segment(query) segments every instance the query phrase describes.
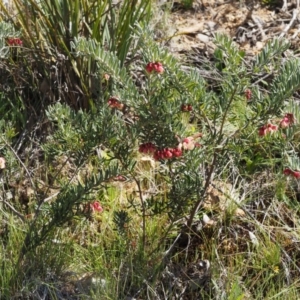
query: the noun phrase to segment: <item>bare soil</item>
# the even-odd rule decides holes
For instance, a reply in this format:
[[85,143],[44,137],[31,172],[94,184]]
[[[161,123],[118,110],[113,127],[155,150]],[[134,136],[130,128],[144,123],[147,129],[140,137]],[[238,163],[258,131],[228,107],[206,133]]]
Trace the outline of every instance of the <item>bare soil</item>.
[[[252,56],[258,53],[270,39],[275,37],[288,39],[291,43],[291,49],[298,50],[300,34],[300,7],[296,0],[275,1],[259,0],[233,0],[229,1],[221,0],[195,0],[191,9],[186,9],[182,3],[174,1],[172,11],[168,19],[168,28],[166,34],[168,36],[161,37],[166,41],[170,50],[176,54],[185,53],[189,52],[195,48],[210,52],[213,47],[212,41],[216,33],[224,33],[228,35],[239,45],[242,50],[246,51],[246,56]],[[270,2],[275,3],[272,5],[264,5],[263,2]]]

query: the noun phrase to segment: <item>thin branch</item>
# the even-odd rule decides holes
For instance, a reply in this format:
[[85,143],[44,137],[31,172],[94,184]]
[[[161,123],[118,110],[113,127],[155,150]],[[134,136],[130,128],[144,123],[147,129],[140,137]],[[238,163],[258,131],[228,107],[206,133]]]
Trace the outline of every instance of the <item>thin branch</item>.
[[258,27],[261,33],[262,37],[262,41],[266,40],[266,36],[261,23],[257,17],[253,16],[251,16],[252,19]]
[[11,209],[11,211],[15,214],[24,222],[25,222],[25,217],[19,212],[8,202],[1,197],[1,201],[7,206]]
[[293,15],[291,20],[289,24],[286,24],[288,25],[284,28],[283,32],[279,35],[279,39],[280,38],[284,37],[293,25],[297,17],[299,12],[298,9],[294,9],[293,11]]
[[137,185],[138,189],[139,197],[141,201],[142,211],[142,229],[143,233],[142,237],[143,249],[145,249],[146,239],[146,209],[144,199],[143,200],[143,195],[141,187],[139,180],[138,181],[134,175],[133,178]]
[[[190,230],[194,218],[200,208],[201,205],[205,196],[207,190],[213,179],[213,175],[216,163],[217,163],[218,150],[216,148],[214,151],[213,158],[204,186],[203,191],[199,197],[199,199],[192,209],[189,217],[187,222],[187,226]],[[234,99],[238,86],[239,85],[236,85],[233,90],[227,106],[224,112],[219,132],[219,136],[217,140],[216,144],[219,145],[223,146],[228,140],[229,139],[225,139],[222,144],[221,142],[222,136],[225,123],[228,112]]]
[[36,199],[38,199],[38,196],[35,185],[32,179],[28,169],[27,168],[18,155],[8,142],[2,137],[1,138],[2,140],[8,148],[9,148],[16,158],[20,163],[25,171],[31,184],[33,188]]
[[195,216],[200,208],[201,205],[203,201],[207,190],[213,178],[213,174],[215,166],[217,159],[217,150],[215,150],[212,163],[207,177],[205,183],[205,187],[204,185],[203,191],[199,197],[199,199],[192,209],[187,222],[187,227],[190,229]]

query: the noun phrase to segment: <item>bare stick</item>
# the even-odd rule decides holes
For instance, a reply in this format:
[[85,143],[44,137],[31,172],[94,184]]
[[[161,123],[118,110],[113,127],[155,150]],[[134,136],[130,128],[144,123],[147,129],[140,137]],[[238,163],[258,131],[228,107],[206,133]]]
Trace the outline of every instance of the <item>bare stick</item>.
[[9,203],[6,201],[1,197],[2,199],[0,200],[4,202],[3,203],[9,207],[13,213],[17,215],[24,223],[25,221],[25,217],[19,212]]
[[281,38],[285,36],[286,34],[290,29],[293,25],[297,17],[298,13],[298,9],[294,9],[293,11],[293,15],[291,20],[289,24],[286,24],[288,25],[284,28],[283,32],[279,35],[279,38]]
[[3,138],[2,139],[7,147],[8,147],[20,163],[24,169],[33,188],[35,195],[36,199],[38,199],[38,197],[35,185],[32,179],[28,169],[27,168],[21,159],[15,151],[7,141]]
[[287,6],[288,8],[287,4],[287,0],[283,0],[284,4],[283,2],[283,5],[281,9],[283,12],[287,11]]
[[298,28],[295,32],[292,37],[292,39],[296,38],[300,32],[300,25],[298,25]]
[[266,36],[261,23],[258,18],[252,15],[251,17],[252,19],[258,27],[261,33],[262,37],[262,41],[264,41],[266,38]]
[[46,198],[41,202],[44,203],[45,203],[49,201],[55,197],[60,193],[60,192],[61,191],[57,192],[50,196]]

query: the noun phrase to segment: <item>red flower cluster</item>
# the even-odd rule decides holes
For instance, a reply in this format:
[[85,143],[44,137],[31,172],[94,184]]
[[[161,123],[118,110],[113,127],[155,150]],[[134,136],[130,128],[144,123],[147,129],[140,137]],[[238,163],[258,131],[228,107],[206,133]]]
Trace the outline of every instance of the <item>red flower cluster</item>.
[[118,100],[114,97],[113,97],[109,98],[109,99],[107,103],[109,107],[114,108],[118,108],[116,109],[122,110],[124,108],[124,104],[123,104]]
[[118,175],[114,177],[113,180],[116,181],[122,181],[120,182],[125,181],[126,181],[126,178],[125,177],[121,175]]
[[192,150],[196,147],[201,147],[201,145],[197,142],[196,141],[197,138],[202,137],[202,133],[197,133],[192,136],[183,139],[181,140],[177,135],[177,138],[179,142],[178,146],[174,148],[167,148],[157,149],[155,145],[154,144],[150,142],[146,143],[140,145],[139,150],[142,153],[153,154],[153,158],[156,160],[168,159],[180,157],[183,155],[183,151],[186,150]]
[[269,123],[270,124],[265,125],[260,128],[258,132],[259,136],[264,136],[268,134],[268,133],[272,133],[278,130],[278,126],[274,125]]
[[13,46],[22,46],[23,44],[22,40],[18,38],[9,38],[7,41],[8,45]]
[[92,211],[93,212],[97,212],[101,213],[103,210],[102,206],[101,205],[98,201],[96,201],[90,204],[90,208]]
[[163,148],[165,149],[157,150],[155,151],[153,156],[155,160],[169,159],[182,156],[182,150],[178,148]]
[[193,108],[191,104],[182,104],[181,109],[182,112],[189,112],[193,110]]
[[164,70],[163,65],[159,62],[149,62],[146,66],[145,68],[148,73],[152,73],[153,71],[160,74],[164,72]]
[[294,119],[294,115],[291,113],[287,113],[281,121],[280,123],[280,127],[282,128],[286,128],[293,124],[294,124],[295,120]]
[[139,147],[139,151],[140,153],[151,154],[155,152],[156,151],[156,147],[153,143],[149,142],[147,143],[141,144]]
[[202,135],[201,133],[197,133],[192,136],[185,138],[180,142],[178,147],[179,149],[188,150],[192,150],[196,147],[201,147],[201,145],[195,140],[198,138],[202,137]]
[[[282,120],[280,121],[279,125],[282,128],[286,128],[295,123],[295,119],[293,114],[291,113],[286,113],[286,114]],[[268,123],[269,124],[262,126],[263,127],[259,128],[258,133],[260,136],[264,136],[269,133],[272,133],[278,130],[278,126]]]
[[290,175],[294,177],[295,178],[300,178],[300,171],[294,171],[288,168],[286,168],[285,170],[284,168],[283,174],[286,175]]
[[182,156],[182,150],[178,148],[171,148],[157,149],[155,145],[153,143],[149,142],[147,143],[141,144],[139,147],[139,152],[147,154],[153,154],[154,159],[157,160],[165,159],[169,159]]
[[246,89],[245,92],[245,96],[247,100],[250,100],[252,96],[252,91],[250,89]]

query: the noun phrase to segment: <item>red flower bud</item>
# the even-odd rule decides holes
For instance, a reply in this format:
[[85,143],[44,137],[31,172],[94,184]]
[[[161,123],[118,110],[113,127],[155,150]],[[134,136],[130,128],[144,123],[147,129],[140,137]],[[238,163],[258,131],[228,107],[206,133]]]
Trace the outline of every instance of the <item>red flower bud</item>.
[[113,180],[116,181],[124,181],[127,179],[125,177],[121,175],[118,175],[114,177]]
[[252,96],[252,93],[250,89],[246,89],[245,92],[245,96],[247,100],[250,100]]
[[162,159],[162,154],[161,150],[157,150],[155,151],[153,156],[155,160],[159,160]]
[[19,38],[9,38],[7,41],[7,43],[11,46],[22,46],[23,43],[21,39]]
[[300,171],[294,171],[288,168],[287,168],[283,170],[283,174],[288,176],[289,175],[293,176],[293,177],[298,179],[299,177],[300,179]]
[[293,124],[294,124],[295,120],[294,119],[294,115],[291,113],[287,113],[284,117],[280,122],[280,125],[278,125],[282,128],[286,128]]
[[186,104],[182,104],[181,107],[181,111],[183,112],[187,112],[188,110],[188,106]]
[[164,69],[162,63],[158,62],[149,62],[146,66],[145,68],[148,73],[152,73],[154,70],[155,72],[160,74],[164,72]]
[[274,125],[269,123],[269,124],[263,126],[258,130],[258,134],[261,136],[264,136],[269,133],[272,133],[278,130],[278,126]]
[[167,148],[165,149],[164,150],[164,158],[169,159],[173,157],[173,154],[171,149]]
[[293,177],[296,178],[300,178],[300,172],[298,171],[294,171],[292,174]]
[[172,149],[173,156],[176,157],[181,157],[182,155],[182,150],[178,148],[173,148],[175,149]]
[[117,108],[118,110],[122,110],[124,108],[124,104],[123,104],[118,100],[114,97],[111,97],[107,102],[108,106],[112,108]]
[[157,149],[156,148],[154,144],[149,142],[150,143],[145,143],[140,145],[139,148],[139,152],[144,153],[149,153],[147,154],[153,153],[155,153],[153,152]]
[[99,212],[99,213],[103,211],[103,209],[99,202],[97,201],[96,201],[92,203],[91,202],[90,207],[93,212]]
[[189,112],[193,110],[193,108],[191,104],[182,104],[181,107],[181,111],[184,112]]

